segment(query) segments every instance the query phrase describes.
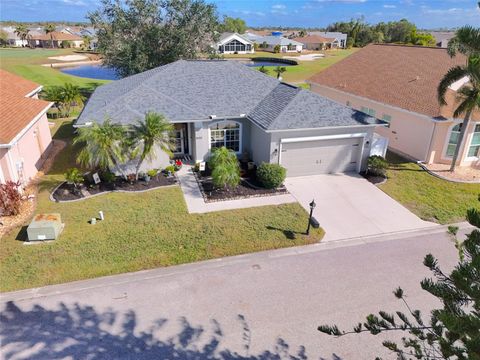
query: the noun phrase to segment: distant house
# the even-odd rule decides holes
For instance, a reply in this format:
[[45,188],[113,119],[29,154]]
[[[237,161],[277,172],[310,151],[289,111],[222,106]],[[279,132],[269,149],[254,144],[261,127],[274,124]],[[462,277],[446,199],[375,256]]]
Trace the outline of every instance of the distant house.
[[22,40],[15,32],[15,27],[11,26],[4,26],[6,27],[1,27],[0,30],[4,31],[7,35],[7,44],[8,46],[17,47],[23,47],[28,45],[28,43],[26,40]]
[[[279,52],[283,53],[294,52],[302,52],[304,45],[301,43],[292,39],[289,39],[282,36],[266,36],[248,35],[248,38],[258,44],[261,50],[266,51],[274,52],[276,47],[279,46]],[[252,40],[253,37],[256,40]]]
[[435,31],[430,33],[435,39],[435,43],[437,47],[446,48],[447,48],[449,40],[455,36],[455,32],[445,32]]
[[340,48],[346,48],[347,46],[347,34],[346,34],[339,32],[330,32],[312,31],[314,32],[309,32],[308,36],[309,35],[315,35],[327,38],[334,38],[338,44],[339,49]]
[[46,113],[53,103],[38,99],[38,94],[42,88],[42,86],[0,69],[0,184],[10,180],[15,182],[19,181],[22,185],[26,185],[35,175],[41,167],[49,150],[52,141]]
[[[465,58],[462,54],[451,58],[445,49],[430,47],[377,44],[371,44],[315,75],[309,80],[312,91],[344,105],[388,122],[390,127],[377,127],[376,132],[380,135],[389,139],[389,147],[393,150],[415,160],[427,163],[450,164],[456,148],[463,120],[452,115],[458,103],[456,98],[457,90],[470,79],[461,79],[447,91],[447,106],[440,105],[437,99],[437,88],[444,75],[452,67],[465,64]],[[459,166],[480,167],[480,112],[473,112],[470,124],[466,130],[465,137],[458,161]]]
[[253,42],[242,36],[237,33],[223,33],[220,37],[219,41],[216,45],[216,49],[218,53],[225,54],[245,54],[254,53],[254,49]]
[[317,35],[309,35],[302,37],[297,37],[292,39],[303,44],[303,49],[312,50],[319,50],[334,49],[339,47],[339,41],[335,38],[327,38]]
[[45,33],[41,34],[32,35],[29,40],[30,44],[37,47],[45,47],[43,48],[53,47],[57,48],[62,47],[62,42],[66,41],[70,43],[72,47],[79,48],[83,44],[83,40],[81,36],[61,32],[55,31],[48,34]]

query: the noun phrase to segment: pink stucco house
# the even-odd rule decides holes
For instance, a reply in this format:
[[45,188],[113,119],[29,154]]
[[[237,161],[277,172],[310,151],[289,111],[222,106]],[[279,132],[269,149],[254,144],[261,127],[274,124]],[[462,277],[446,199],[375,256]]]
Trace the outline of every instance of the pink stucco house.
[[[380,136],[388,138],[389,148],[412,159],[429,164],[451,164],[453,154],[456,148],[463,118],[455,118],[453,114],[456,104],[456,91],[469,80],[463,79],[452,85],[447,94],[447,106],[441,106],[437,99],[437,87],[445,73],[452,67],[466,64],[466,58],[459,54],[453,58],[449,56],[446,49],[425,47],[387,44],[371,44],[314,76],[310,80],[311,90],[326,97],[389,123],[388,127],[377,127],[376,131]],[[467,166],[480,168],[480,112],[473,112],[470,123],[466,131],[457,166]]]
[[45,159],[52,141],[46,113],[53,104],[37,98],[42,86],[0,69],[0,184],[9,181],[18,181],[24,186],[35,176]]

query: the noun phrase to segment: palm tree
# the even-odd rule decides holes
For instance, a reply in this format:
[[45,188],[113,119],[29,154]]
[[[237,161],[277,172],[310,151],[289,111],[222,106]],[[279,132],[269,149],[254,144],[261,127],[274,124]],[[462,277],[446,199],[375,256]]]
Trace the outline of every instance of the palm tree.
[[45,25],[44,30],[46,34],[46,35],[50,34],[50,45],[53,49],[53,34],[52,34],[56,29],[55,25],[51,23],[49,23]]
[[22,41],[22,42],[27,40],[30,36],[29,34],[30,30],[28,28],[25,24],[20,24],[18,25],[17,25],[14,32]]
[[462,148],[464,136],[469,124],[472,112],[476,110],[480,109],[480,58],[479,54],[480,44],[480,30],[467,26],[457,29],[455,37],[449,43],[448,50],[451,56],[455,56],[457,52],[467,55],[466,65],[453,67],[445,74],[437,88],[438,102],[442,105],[447,105],[445,98],[450,86],[454,83],[464,78],[468,78],[470,81],[457,90],[457,100],[459,104],[454,111],[453,116],[457,118],[463,115],[464,119],[453,156],[450,171],[454,172],[461,147]]
[[50,86],[44,90],[44,96],[46,100],[54,102],[56,107],[60,110],[60,115],[65,117],[69,117],[72,109],[79,105],[82,105],[85,99],[85,98],[82,94],[79,86],[70,83],[66,83],[62,86]]
[[284,67],[278,66],[276,67],[275,67],[273,71],[277,74],[277,79],[280,79],[282,72],[283,74],[286,70],[286,68]]
[[208,162],[209,168],[212,169],[212,181],[216,187],[224,187],[229,186],[236,187],[240,182],[240,169],[238,160],[236,155],[234,151],[226,148],[227,147],[222,147],[214,150]]
[[269,73],[269,70],[263,65],[259,67],[258,70],[259,71],[262,73],[267,74]]
[[153,112],[147,112],[143,120],[138,121],[133,127],[132,141],[134,145],[134,153],[139,153],[135,173],[136,180],[138,180],[138,176],[140,168],[145,159],[155,157],[155,146],[157,146],[171,157],[173,155],[174,143],[169,135],[173,130],[173,126],[163,115]]
[[116,168],[121,173],[125,179],[127,178],[120,166],[126,159],[123,143],[125,136],[125,131],[122,126],[112,123],[110,119],[106,119],[103,124],[93,123],[93,126],[79,128],[77,137],[73,141],[74,144],[82,144],[83,147],[77,158],[77,162],[82,165],[91,168],[98,168],[105,170],[112,168]]

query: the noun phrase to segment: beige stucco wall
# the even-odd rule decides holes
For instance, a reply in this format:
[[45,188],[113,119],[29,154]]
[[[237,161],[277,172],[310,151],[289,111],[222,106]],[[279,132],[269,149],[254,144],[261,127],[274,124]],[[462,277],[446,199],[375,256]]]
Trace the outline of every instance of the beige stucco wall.
[[[440,163],[449,164],[451,160],[444,156],[447,140],[453,123],[450,119],[443,122],[434,120],[424,115],[389,106],[378,102],[312,83],[311,90],[321,95],[358,110],[363,106],[375,110],[375,116],[380,119],[386,114],[391,116],[390,127],[377,127],[376,132],[380,135],[389,138],[389,147],[393,150],[407,155],[413,159],[430,163]],[[460,159],[458,164],[461,166],[480,166],[479,160],[466,162],[467,146],[463,146]],[[474,123],[471,123],[467,131],[465,144],[469,145],[473,135]]]

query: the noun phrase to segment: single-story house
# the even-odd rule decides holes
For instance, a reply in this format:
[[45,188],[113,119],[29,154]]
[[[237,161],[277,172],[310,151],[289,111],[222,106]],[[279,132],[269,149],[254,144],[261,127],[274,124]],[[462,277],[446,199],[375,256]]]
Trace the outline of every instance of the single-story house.
[[260,49],[265,51],[269,51],[274,52],[277,45],[280,47],[280,53],[297,52],[302,52],[303,48],[303,44],[295,40],[286,38],[282,36],[275,36],[265,36],[258,38],[254,42],[258,44]]
[[[377,127],[378,134],[389,139],[390,148],[413,159],[427,163],[450,164],[456,147],[463,118],[456,118],[452,115],[456,106],[456,92],[469,78],[461,80],[449,89],[446,106],[441,106],[437,99],[437,88],[441,80],[450,68],[459,65],[465,65],[466,58],[460,54],[452,58],[448,55],[447,50],[442,48],[385,44],[371,44],[312,77],[309,81],[312,91],[337,102],[388,122],[389,127]],[[472,119],[466,132],[464,144],[457,165],[480,167],[480,112],[472,113]]]
[[26,185],[36,174],[45,160],[52,141],[46,113],[53,103],[48,102],[38,99],[38,94],[41,90],[42,86],[0,69],[0,184],[10,180],[15,182],[19,181],[22,185]]
[[7,37],[7,45],[10,46],[17,47],[21,47],[28,46],[28,44],[27,40],[22,40],[15,32],[15,27],[11,26],[7,26],[5,27],[1,27],[0,30],[6,33]]
[[338,48],[339,46],[338,40],[335,38],[327,38],[322,36],[316,35],[309,35],[302,37],[297,37],[292,39],[303,44],[303,49],[312,50],[323,50],[327,49]]
[[[101,123],[109,117],[113,122],[129,127],[144,117],[146,112],[153,111],[164,115],[175,127],[176,148],[174,154],[179,157],[189,157],[198,162],[208,160],[212,150],[224,146],[236,152],[240,158],[247,157],[257,164],[264,162],[280,164],[287,168],[288,176],[364,170],[370,151],[375,127],[384,123],[368,115],[303,89],[281,82],[258,71],[235,61],[217,60],[192,61],[180,60],[173,63],[115,81],[97,88],[90,98],[76,122],[75,127],[91,126],[93,122]],[[162,152],[148,165],[151,169],[166,166],[170,159]]]
[[237,33],[222,33],[220,38],[215,47],[217,52],[223,54],[247,54],[254,53],[254,46],[253,42],[242,36]]
[[68,41],[72,47],[78,48],[82,45],[84,41],[83,41],[82,37],[68,33],[58,32],[59,31],[54,31],[48,34],[44,33],[42,34],[32,35],[29,40],[29,41],[33,46],[44,47],[44,48],[55,47],[57,48],[62,47],[62,41]]
[[312,31],[314,32],[309,32],[308,35],[320,36],[326,38],[332,38],[336,39],[335,44],[338,44],[338,48],[346,48],[347,46],[347,34],[339,32],[332,32]]

